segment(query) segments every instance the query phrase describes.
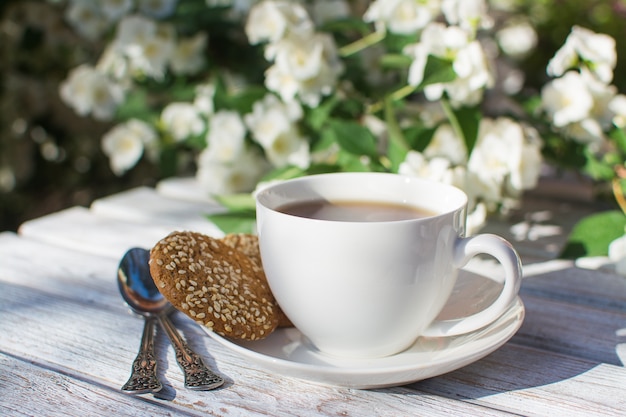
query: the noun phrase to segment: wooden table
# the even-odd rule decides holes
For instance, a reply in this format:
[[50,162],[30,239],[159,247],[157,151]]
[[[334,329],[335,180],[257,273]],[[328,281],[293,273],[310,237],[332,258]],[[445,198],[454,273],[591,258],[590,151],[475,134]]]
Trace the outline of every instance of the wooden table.
[[[109,415],[214,415],[232,416],[245,415],[299,416],[318,415],[355,416],[444,415],[557,415],[561,416],[626,415],[626,278],[615,274],[610,267],[583,269],[574,262],[555,259],[571,224],[594,207],[533,197],[525,199],[524,209],[505,222],[492,221],[487,228],[511,240],[522,254],[525,275],[520,294],[527,310],[523,326],[512,339],[489,356],[448,374],[398,387],[368,390],[331,387],[270,373],[211,339],[197,325],[178,312],[173,319],[191,346],[228,381],[222,389],[205,392],[186,391],[170,345],[162,332],[157,332],[156,345],[161,373],[166,386],[160,395],[128,395],[119,390],[129,376],[130,366],[138,350],[143,321],[129,313],[117,291],[116,269],[123,252],[134,246],[149,247],[172,230],[189,229],[217,236],[221,233],[202,216],[220,209],[214,204],[197,196],[193,182],[177,181],[162,184],[157,189],[139,188],[96,201],[90,208],[75,207],[24,223],[18,233],[0,232],[0,416]],[[488,260],[480,260],[480,268],[486,271],[497,266]]]

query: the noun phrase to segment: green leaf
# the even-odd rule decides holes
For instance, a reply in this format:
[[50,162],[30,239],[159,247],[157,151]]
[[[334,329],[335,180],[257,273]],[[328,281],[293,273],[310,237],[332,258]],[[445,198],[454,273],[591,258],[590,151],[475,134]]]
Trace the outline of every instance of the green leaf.
[[127,96],[124,102],[116,109],[116,118],[120,120],[127,120],[135,118],[148,122],[157,117],[153,111],[147,103],[148,99],[145,91],[141,89],[137,89],[131,91]]
[[306,173],[303,169],[296,166],[289,165],[289,166],[282,167],[274,170],[263,176],[261,181],[263,182],[275,180],[285,180],[302,176]]
[[226,208],[230,211],[255,210],[255,200],[251,194],[233,194],[231,195],[222,195],[214,196],[217,202]]
[[390,169],[393,172],[398,172],[399,166],[406,158],[408,151],[407,147],[402,147],[398,146],[395,142],[390,142],[387,151],[387,155],[391,164]]
[[230,110],[235,110],[241,114],[251,113],[254,103],[262,99],[268,93],[263,87],[253,86],[246,89],[234,95],[228,96],[226,100],[225,99],[226,104]]
[[339,166],[330,164],[313,164],[309,166],[306,171],[306,175],[312,175],[328,173],[339,172],[342,170]]
[[331,120],[328,125],[323,131],[323,135],[329,135],[334,141],[338,143],[343,150],[352,154],[360,156],[365,155],[374,158],[378,158],[377,143],[376,139],[372,133],[364,126],[352,121],[336,120]]
[[233,233],[255,233],[256,227],[256,214],[254,210],[243,210],[239,211],[235,211],[208,215],[207,218],[226,234]]
[[617,145],[619,149],[622,153],[626,153],[626,132],[621,128],[616,128],[611,131],[610,136]]
[[435,132],[438,127],[433,127],[429,128],[419,125],[415,125],[404,129],[404,136],[411,149],[419,152],[423,152],[430,143]]
[[392,172],[397,170],[401,162],[403,162],[410,148],[398,123],[394,110],[392,101],[388,98],[385,102],[385,120],[388,126],[389,144],[387,151],[387,155],[390,159]]
[[456,74],[453,69],[452,61],[429,55],[425,66],[423,79],[418,88],[422,88],[430,84],[443,83],[451,82],[456,78]]
[[584,169],[591,177],[597,180],[610,180],[614,177],[615,173],[613,168],[617,161],[612,162],[602,159],[598,160],[593,153],[587,149],[585,149],[584,153],[586,157],[586,163]]
[[368,165],[364,163],[363,159],[359,156],[353,154],[342,150],[338,154],[338,165],[341,166],[342,170],[346,172],[368,172],[372,170]]
[[173,145],[165,145],[161,151],[159,157],[159,166],[161,173],[162,177],[168,177],[175,176],[178,170],[178,153]]
[[307,114],[307,121],[308,123],[314,131],[319,131],[322,127],[328,120],[331,113],[339,101],[336,95],[332,97],[323,101],[321,105],[311,109]]
[[589,216],[580,221],[575,225],[561,254],[561,258],[572,259],[585,256],[606,256],[608,253],[608,246],[614,240],[624,235],[626,224],[626,216],[620,211],[608,211]]
[[206,148],[207,144],[206,138],[206,134],[202,134],[202,135],[191,136],[185,140],[185,144],[191,148],[197,150],[201,150],[205,148]]
[[462,130],[468,155],[472,152],[478,138],[478,134],[479,126],[482,114],[478,107],[462,107],[454,110],[454,114],[455,114],[461,130]]
[[391,32],[387,32],[384,41],[387,50],[391,51],[395,51],[399,53],[404,49],[407,45],[415,43],[417,40],[414,34],[409,35],[405,35],[395,34]]
[[323,23],[320,28],[321,31],[335,33],[339,34],[343,34],[347,32],[356,32],[362,35],[366,35],[370,30],[370,26],[365,22],[361,19],[356,18],[352,17],[347,17],[343,18],[339,18],[335,20],[330,20]]

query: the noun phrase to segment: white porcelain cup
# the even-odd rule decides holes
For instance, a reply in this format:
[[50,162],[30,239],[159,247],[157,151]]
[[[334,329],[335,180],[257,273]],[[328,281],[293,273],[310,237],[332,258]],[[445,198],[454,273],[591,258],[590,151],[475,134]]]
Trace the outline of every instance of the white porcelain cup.
[[[464,238],[465,230],[467,196],[458,188],[413,177],[381,173],[334,173],[308,176],[270,185],[256,195],[257,224],[262,260],[269,284],[280,306],[297,328],[321,351],[330,355],[370,358],[392,355],[410,347],[419,336],[446,336],[467,333],[488,325],[501,316],[516,298],[521,282],[521,269],[518,255],[509,243],[496,235],[484,234]],[[489,307],[473,315],[449,321],[434,321],[451,295],[458,272],[472,257],[482,253],[493,256],[503,265],[505,278],[502,293]],[[361,222],[312,219],[283,213],[277,210],[290,204],[322,199],[365,201],[406,204],[433,212],[431,216],[409,220]]]

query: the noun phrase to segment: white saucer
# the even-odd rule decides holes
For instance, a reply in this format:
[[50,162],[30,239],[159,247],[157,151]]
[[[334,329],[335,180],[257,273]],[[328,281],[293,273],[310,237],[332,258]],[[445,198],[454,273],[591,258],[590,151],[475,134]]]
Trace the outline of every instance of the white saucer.
[[[205,328],[210,337],[265,369],[282,375],[302,379],[321,384],[361,389],[367,389],[401,385],[440,375],[458,369],[482,358],[499,348],[515,334],[523,322],[525,309],[519,296],[504,315],[483,329],[460,336],[435,338],[419,337],[412,347],[396,355],[374,359],[355,359],[331,356],[321,353],[295,328],[279,328],[265,339],[258,341],[244,341],[227,339]],[[491,303],[500,291],[502,285],[490,279],[462,269],[451,299],[440,315],[440,320],[466,316]]]

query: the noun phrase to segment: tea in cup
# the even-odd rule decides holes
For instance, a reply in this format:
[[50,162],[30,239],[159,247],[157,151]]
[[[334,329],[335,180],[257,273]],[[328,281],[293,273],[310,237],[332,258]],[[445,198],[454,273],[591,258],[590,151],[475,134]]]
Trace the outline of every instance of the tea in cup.
[[[296,327],[321,351],[330,355],[369,358],[393,355],[409,347],[421,336],[447,336],[467,333],[488,325],[500,317],[516,299],[521,281],[520,259],[510,243],[495,235],[487,234],[465,237],[467,195],[458,188],[413,177],[383,173],[334,173],[307,176],[270,185],[256,194],[258,233],[263,266],[273,293],[282,309]],[[503,266],[505,278],[502,292],[490,306],[470,316],[446,321],[435,320],[450,297],[458,272],[472,257],[483,253],[493,256]]]

